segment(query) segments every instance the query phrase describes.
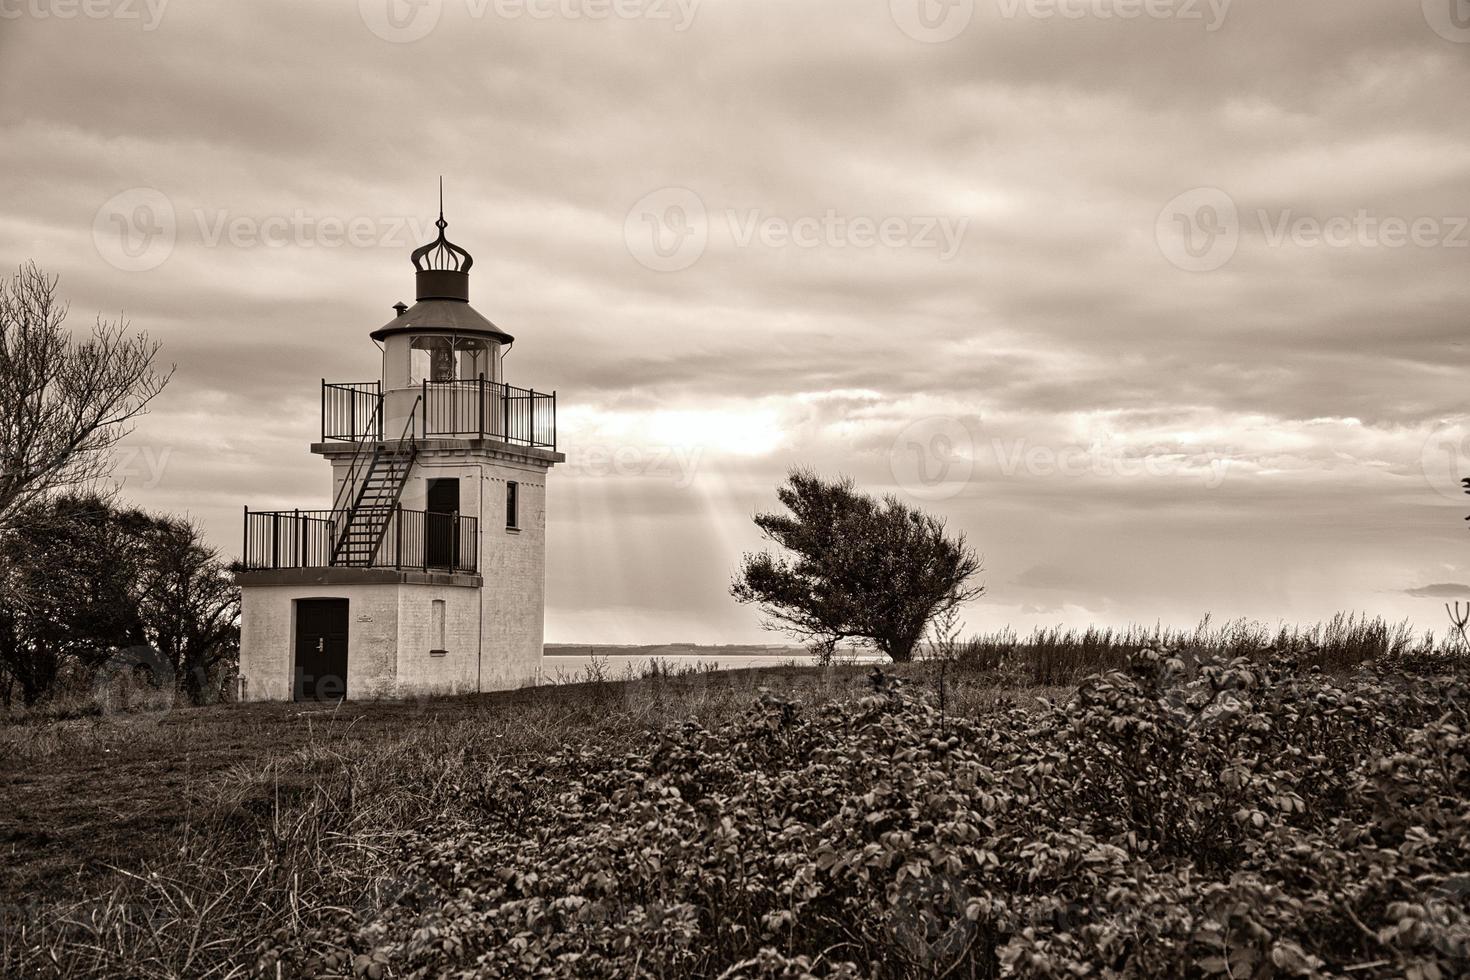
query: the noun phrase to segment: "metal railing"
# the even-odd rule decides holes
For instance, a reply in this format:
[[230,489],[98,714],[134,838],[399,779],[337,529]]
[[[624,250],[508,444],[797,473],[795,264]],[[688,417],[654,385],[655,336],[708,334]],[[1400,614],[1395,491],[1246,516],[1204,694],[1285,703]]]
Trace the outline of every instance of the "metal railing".
[[245,510],[243,562],[247,568],[257,569],[313,567],[327,567],[330,562],[337,523],[347,515],[327,510],[300,510],[277,512],[251,512],[247,506]]
[[363,440],[382,440],[382,402],[381,381],[353,383],[329,383],[322,379],[322,419],[321,437],[323,442],[330,440],[358,441]]
[[[473,517],[394,508],[382,539],[369,565],[359,567],[434,570],[475,573],[478,567],[478,521]],[[350,518],[348,512],[326,510],[252,511],[245,508],[243,566],[251,570],[333,567],[331,546]]]
[[[491,439],[530,447],[556,450],[556,392],[546,393],[481,378],[421,383],[421,396],[424,409],[422,427],[409,432],[404,438],[412,435]],[[322,441],[381,442],[384,437],[383,393],[380,382],[332,383],[322,382]]]
[[375,459],[381,438],[383,401],[379,398],[366,430],[354,440],[355,449],[342,482],[334,496],[332,511],[345,511],[354,504],[362,484],[366,481]]
[[423,381],[424,436],[448,436],[486,438],[535,448],[556,449],[556,395],[482,379],[435,382]]

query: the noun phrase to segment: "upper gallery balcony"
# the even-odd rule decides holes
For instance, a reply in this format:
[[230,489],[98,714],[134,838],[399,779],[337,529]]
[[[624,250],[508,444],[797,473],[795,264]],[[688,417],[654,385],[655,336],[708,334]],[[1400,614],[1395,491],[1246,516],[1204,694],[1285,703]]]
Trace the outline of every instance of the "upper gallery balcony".
[[[556,396],[482,378],[437,381],[423,380],[418,387],[389,392],[386,400],[381,382],[331,383],[322,380],[322,441],[382,441],[386,430],[392,437],[486,439],[538,449],[556,450]],[[405,407],[397,410],[392,403],[396,397],[405,400]],[[404,424],[411,426],[413,431],[399,433]]]

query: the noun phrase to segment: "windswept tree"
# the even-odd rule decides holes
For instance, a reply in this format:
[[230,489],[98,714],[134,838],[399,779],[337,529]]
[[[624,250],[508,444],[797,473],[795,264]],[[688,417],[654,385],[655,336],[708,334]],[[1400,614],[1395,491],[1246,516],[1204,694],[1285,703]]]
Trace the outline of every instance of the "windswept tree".
[[18,513],[56,489],[86,484],[108,473],[111,450],[166,385],[173,371],[155,364],[160,346],[142,334],[130,334],[125,323],[98,319],[89,336],[75,337],[64,325],[68,307],[56,295],[57,278],[45,275],[34,263],[26,263],[8,280],[0,280],[0,532],[14,525]]
[[982,564],[961,533],[947,534],[944,522],[891,496],[880,500],[857,491],[850,477],[827,481],[807,470],[794,470],[777,494],[788,513],[758,513],[754,522],[780,550],[746,554],[731,590],[738,602],[758,604],[766,618],[764,627],[789,633],[827,655],[843,640],[864,641],[897,662],[910,661],[931,620],[982,594],[984,587],[970,584]]

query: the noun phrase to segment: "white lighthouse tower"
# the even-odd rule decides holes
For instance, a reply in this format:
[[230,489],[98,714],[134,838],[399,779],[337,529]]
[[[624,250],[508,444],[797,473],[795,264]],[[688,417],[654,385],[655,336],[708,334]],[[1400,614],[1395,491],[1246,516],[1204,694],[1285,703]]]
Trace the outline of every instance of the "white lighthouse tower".
[[384,353],[378,381],[322,384],[320,441],[310,447],[332,464],[331,505],[311,510],[245,512],[240,667],[243,700],[330,700],[498,690],[537,682],[543,642],[547,474],[556,462],[556,396],[510,385],[503,377],[503,358],[514,339],[469,305],[470,253],[448,241],[441,207],[437,240],[414,251],[416,303],[395,306],[397,317],[370,334]]

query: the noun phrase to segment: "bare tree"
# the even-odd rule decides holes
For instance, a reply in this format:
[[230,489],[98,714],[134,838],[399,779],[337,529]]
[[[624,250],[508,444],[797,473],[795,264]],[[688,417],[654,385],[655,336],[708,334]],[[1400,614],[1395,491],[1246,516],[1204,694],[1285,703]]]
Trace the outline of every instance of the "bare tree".
[[107,322],[99,317],[88,339],[75,338],[63,325],[69,308],[56,295],[57,278],[45,275],[34,263],[25,263],[9,281],[0,280],[0,531],[11,525],[26,506],[57,489],[92,482],[110,471],[110,451],[169,381],[173,369],[162,370],[155,363],[160,345],[141,334],[129,334],[125,321]]

